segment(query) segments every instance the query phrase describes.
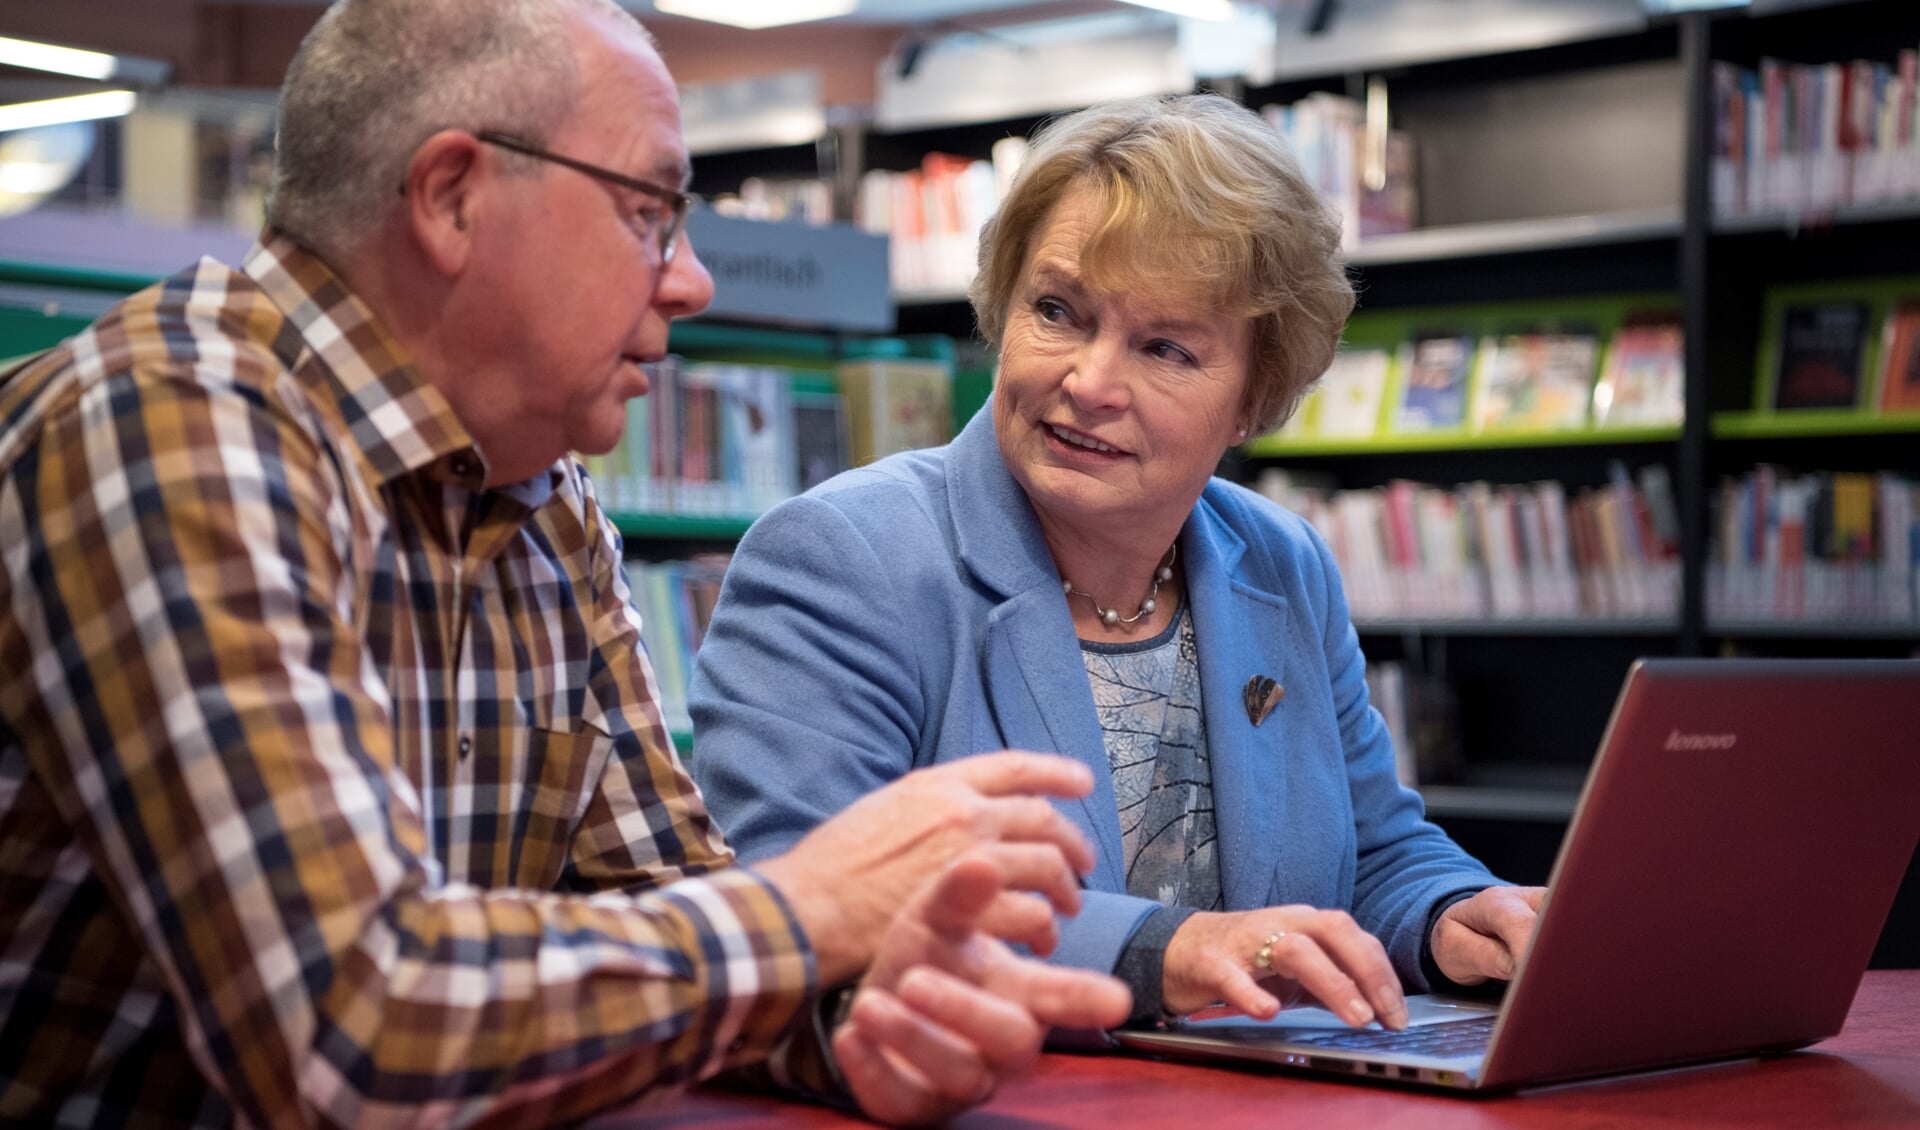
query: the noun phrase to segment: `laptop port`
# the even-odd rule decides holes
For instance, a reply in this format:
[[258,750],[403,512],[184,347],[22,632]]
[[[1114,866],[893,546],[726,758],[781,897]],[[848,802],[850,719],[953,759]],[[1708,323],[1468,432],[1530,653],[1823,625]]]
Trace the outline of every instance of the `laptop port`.
[[1397,1068],[1398,1077],[1402,1079],[1415,1080],[1419,1079],[1419,1069],[1412,1067],[1402,1066]]
[[1366,1064],[1366,1072],[1370,1075],[1383,1076],[1387,1074],[1387,1066],[1383,1064]]
[[1315,1056],[1309,1058],[1309,1064],[1313,1069],[1344,1072],[1359,1072],[1361,1065],[1350,1061],[1328,1057],[1321,1057]]

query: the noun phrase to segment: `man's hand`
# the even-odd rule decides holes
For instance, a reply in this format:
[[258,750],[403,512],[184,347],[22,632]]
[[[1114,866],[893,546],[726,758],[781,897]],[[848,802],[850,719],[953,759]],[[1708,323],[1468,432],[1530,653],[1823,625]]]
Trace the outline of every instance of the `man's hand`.
[[1399,980],[1381,944],[1343,911],[1290,906],[1229,913],[1196,913],[1185,920],[1170,940],[1163,961],[1163,1005],[1172,1012],[1190,1013],[1218,1001],[1254,1018],[1269,1019],[1282,1007],[1311,997],[1356,1028],[1377,1019],[1388,1028],[1405,1028],[1407,1011]]
[[[815,829],[785,854],[757,865],[755,869],[784,895],[813,946],[822,984],[849,980],[873,961],[875,946],[897,914],[915,894],[965,853],[981,849],[1006,873],[1023,879],[1006,888],[996,885],[991,903],[980,915],[983,929],[1033,942],[1042,953],[1051,951],[1053,927],[1047,904],[1067,915],[1079,910],[1077,875],[1092,870],[1095,854],[1085,838],[1045,797],[1080,798],[1092,789],[1092,775],[1085,766],[1060,756],[1004,752],[973,757],[912,773],[864,797]],[[1021,889],[1044,895],[1044,904]]]
[[1434,963],[1448,978],[1461,985],[1475,985],[1491,979],[1510,980],[1531,938],[1547,887],[1491,887],[1450,906],[1436,923],[1430,941]]
[[[989,1099],[1002,1084],[1029,1071],[1049,1027],[1108,1028],[1125,1021],[1131,996],[1118,980],[1091,972],[1050,966],[1017,956],[982,927],[1012,891],[1050,886],[1060,865],[1036,853],[997,860],[991,852],[976,850],[916,895],[881,939],[875,963],[862,982],[847,1021],[833,1037],[835,1051],[851,1092],[869,1118],[898,1125],[938,1121]],[[1046,904],[1027,896],[1007,923],[1009,939],[1051,946],[1053,928]]]

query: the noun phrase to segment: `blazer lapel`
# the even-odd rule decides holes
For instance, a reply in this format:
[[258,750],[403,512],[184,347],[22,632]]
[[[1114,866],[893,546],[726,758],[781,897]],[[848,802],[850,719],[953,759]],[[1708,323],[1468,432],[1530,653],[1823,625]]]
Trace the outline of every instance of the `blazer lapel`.
[[1222,886],[1227,906],[1252,907],[1269,905],[1275,897],[1276,869],[1284,859],[1295,856],[1288,842],[1290,832],[1278,815],[1287,811],[1287,750],[1290,712],[1285,698],[1256,726],[1245,703],[1245,686],[1250,679],[1263,675],[1285,688],[1287,681],[1289,603],[1284,596],[1249,584],[1236,571],[1246,545],[1216,514],[1203,496],[1188,524],[1182,550],[1186,554],[1188,594],[1199,651]]
[[1093,771],[1095,786],[1089,797],[1057,804],[1092,841],[1100,858],[1092,882],[1097,890],[1124,891],[1121,834],[1105,748],[1070,613],[1060,593],[1058,574],[1025,494],[1005,467],[992,426],[991,398],[956,438],[950,450],[949,503],[958,558],[978,581],[1003,598],[988,614],[982,656],[987,711],[995,733],[978,735],[979,749],[1002,747],[1057,753],[1079,760]]
[[1080,761],[1092,770],[1095,784],[1088,797],[1060,803],[1062,809],[1090,839],[1099,855],[1092,883],[1096,890],[1124,891],[1123,846],[1110,770],[1088,679],[1069,615],[1056,585],[1020,594],[995,608],[989,617],[984,658],[988,706],[998,730],[1000,746],[1058,753]]

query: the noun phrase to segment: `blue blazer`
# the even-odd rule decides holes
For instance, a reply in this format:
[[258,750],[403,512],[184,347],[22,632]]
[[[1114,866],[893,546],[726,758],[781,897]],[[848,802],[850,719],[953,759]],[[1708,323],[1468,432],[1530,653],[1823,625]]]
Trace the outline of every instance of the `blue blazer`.
[[[747,533],[732,561],[690,685],[695,738],[691,769],[726,837],[747,862],[778,854],[858,797],[915,769],[1005,747],[1059,752],[1089,765],[1097,783],[1088,798],[1057,803],[1095,845],[1099,859],[1079,915],[1064,923],[1055,961],[1109,972],[1134,928],[1158,903],[1126,894],[1119,821],[1104,743],[1072,618],[1032,508],[999,452],[988,405],[948,447],[900,454],[843,474],[768,513]],[[1179,537],[1199,651],[1224,900],[1231,911],[1294,903],[1347,910],[1382,942],[1405,983],[1427,988],[1419,959],[1429,911],[1440,899],[1496,880],[1424,817],[1420,796],[1397,783],[1389,735],[1364,688],[1364,664],[1331,554],[1308,524],[1251,491],[1216,478],[1205,490]],[[1252,676],[1269,675],[1286,690],[1280,705],[1257,727],[1243,704],[1243,687]]]

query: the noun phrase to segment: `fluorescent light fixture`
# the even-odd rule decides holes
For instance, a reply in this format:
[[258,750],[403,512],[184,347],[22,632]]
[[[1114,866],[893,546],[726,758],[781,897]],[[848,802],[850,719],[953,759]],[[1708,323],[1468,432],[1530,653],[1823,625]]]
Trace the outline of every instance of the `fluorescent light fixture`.
[[1234,13],[1231,0],[1125,0],[1138,6],[1161,10],[1185,17],[1204,20],[1220,21],[1232,18]]
[[0,36],[0,65],[5,65],[85,78],[100,81],[111,77],[115,71],[116,59],[113,55]]
[[107,91],[97,93],[0,106],[0,133],[33,127],[124,116],[133,110],[138,98],[132,91]]
[[653,5],[658,12],[750,29],[754,29],[819,20],[850,14],[858,8],[857,0],[654,0]]

